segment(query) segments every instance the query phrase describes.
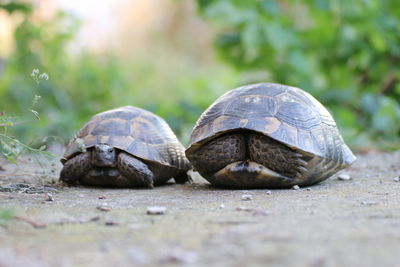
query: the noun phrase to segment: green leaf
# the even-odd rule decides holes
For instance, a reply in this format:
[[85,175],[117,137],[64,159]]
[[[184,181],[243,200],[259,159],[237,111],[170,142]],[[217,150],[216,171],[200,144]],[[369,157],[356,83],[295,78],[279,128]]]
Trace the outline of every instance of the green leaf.
[[390,133],[400,132],[400,123],[399,125],[400,111],[399,113],[400,107],[396,102],[389,98],[384,98],[380,98],[379,106],[376,112],[373,117],[372,122],[373,127],[378,130],[383,132]]
[[387,50],[387,45],[385,40],[381,34],[377,32],[371,32],[370,37],[372,43],[375,49],[380,52],[383,52]]
[[285,27],[279,23],[274,22],[270,22],[272,23],[265,24],[263,29],[264,29],[266,40],[266,42],[270,45],[277,51],[283,51],[288,49],[290,45],[295,45],[297,42],[293,32]]
[[4,154],[6,158],[6,160],[13,164],[17,165],[16,156],[17,155],[11,154]]
[[281,12],[280,8],[277,2],[278,1],[272,0],[263,0],[261,3],[262,10],[271,15],[279,15]]
[[32,5],[23,3],[9,2],[11,3],[1,4],[0,5],[0,9],[4,9],[5,10],[9,13],[12,13],[16,11],[21,11],[25,13],[27,13],[31,12],[31,6]]

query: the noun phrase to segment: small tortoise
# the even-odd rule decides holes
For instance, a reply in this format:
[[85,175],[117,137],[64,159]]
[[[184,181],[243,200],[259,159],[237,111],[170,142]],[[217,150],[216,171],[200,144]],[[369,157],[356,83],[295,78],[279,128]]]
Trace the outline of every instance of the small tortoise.
[[60,175],[61,180],[70,184],[80,183],[86,185],[121,187],[137,187],[141,186],[150,187],[164,183],[173,177],[177,183],[184,183],[189,180],[187,174],[190,164],[185,156],[183,147],[168,125],[163,119],[148,111],[133,106],[126,106],[96,114],[75,136],[68,145],[62,161],[64,165]]
[[301,89],[284,85],[268,83],[260,83],[241,87],[230,91],[220,97],[201,115],[194,128],[186,155],[197,171],[211,183],[218,186],[242,188],[289,188],[295,185],[303,186],[314,184],[328,178],[338,171],[347,167],[354,161],[355,157],[344,142],[331,115],[315,98]]

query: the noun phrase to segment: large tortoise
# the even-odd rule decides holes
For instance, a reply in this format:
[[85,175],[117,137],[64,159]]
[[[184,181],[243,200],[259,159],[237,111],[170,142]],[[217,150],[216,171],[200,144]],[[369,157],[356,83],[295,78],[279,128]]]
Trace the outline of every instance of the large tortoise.
[[201,115],[194,128],[186,155],[196,170],[211,183],[218,186],[244,188],[287,188],[297,185],[302,186],[314,184],[328,178],[336,172],[349,166],[356,158],[344,142],[331,115],[314,97],[301,89],[284,85],[268,83],[260,83],[241,87],[230,91],[220,97]]
[[137,187],[141,186],[150,187],[164,183],[174,176],[175,182],[182,183],[188,181],[187,170],[191,167],[185,155],[183,147],[168,125],[163,119],[148,111],[133,106],[125,106],[100,113],[92,117],[74,137],[68,145],[62,161],[64,165],[59,178],[65,182],[71,184],[79,183],[89,185],[120,187]]

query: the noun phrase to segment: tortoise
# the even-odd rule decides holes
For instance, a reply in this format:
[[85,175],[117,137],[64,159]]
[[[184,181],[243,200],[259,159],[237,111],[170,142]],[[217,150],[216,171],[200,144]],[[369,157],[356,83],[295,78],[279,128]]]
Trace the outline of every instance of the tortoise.
[[193,130],[190,140],[189,146],[185,152],[187,157],[195,169],[212,184],[219,186],[237,188],[289,188],[295,185],[302,186],[311,185],[326,179],[338,171],[347,167],[354,162],[356,158],[343,140],[331,115],[313,96],[299,88],[273,83],[260,83],[243,86],[229,91],[217,99],[199,118]]
[[150,187],[167,182],[172,176],[177,183],[184,183],[189,180],[187,174],[190,164],[184,153],[184,148],[166,122],[158,116],[141,108],[130,106],[124,106],[94,115],[72,139],[69,143],[64,156],[61,160],[64,166],[60,174],[60,180],[70,184],[76,184],[117,187]]

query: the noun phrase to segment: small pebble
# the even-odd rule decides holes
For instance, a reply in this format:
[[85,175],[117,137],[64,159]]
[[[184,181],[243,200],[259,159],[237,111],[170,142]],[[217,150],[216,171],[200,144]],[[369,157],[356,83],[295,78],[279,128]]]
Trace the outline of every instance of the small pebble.
[[301,188],[297,185],[295,185],[291,188],[294,190],[298,190]]
[[100,199],[106,199],[106,196],[105,195],[101,195],[97,198]]
[[107,212],[111,210],[111,208],[106,206],[98,206],[97,209],[99,209],[101,211]]
[[100,220],[100,216],[96,216],[94,217],[93,217],[89,220],[93,222],[95,221],[99,221]]
[[400,176],[397,176],[393,178],[393,181],[396,182],[400,182]]
[[364,205],[370,206],[380,204],[378,202],[374,201],[362,201],[361,204]]
[[174,248],[176,249],[172,249],[165,254],[161,260],[162,263],[180,263],[187,264],[194,263],[198,260],[198,256],[195,252],[188,250],[180,248]]
[[253,200],[253,199],[252,195],[242,195],[242,200],[245,201],[249,201]]
[[312,191],[312,189],[310,188],[306,188],[307,191]]
[[337,177],[339,180],[346,181],[351,180],[351,176],[349,174],[343,173],[341,174]]
[[225,207],[224,203],[223,205],[222,203],[219,207],[220,209],[224,209]]
[[236,210],[237,211],[252,211],[253,209],[245,207],[239,206],[241,207],[237,207]]
[[273,193],[269,190],[267,191],[266,192],[267,195],[271,195]]
[[158,206],[151,206],[147,207],[147,214],[152,215],[161,215],[165,214],[166,210],[167,210],[166,207]]
[[266,210],[256,210],[251,214],[258,216],[265,216],[270,215],[270,211]]
[[53,198],[52,194],[48,193],[46,195],[46,200],[44,201],[53,202],[54,200],[54,196]]
[[104,225],[109,226],[114,226],[119,224],[113,221],[108,221],[104,223],[106,224]]

